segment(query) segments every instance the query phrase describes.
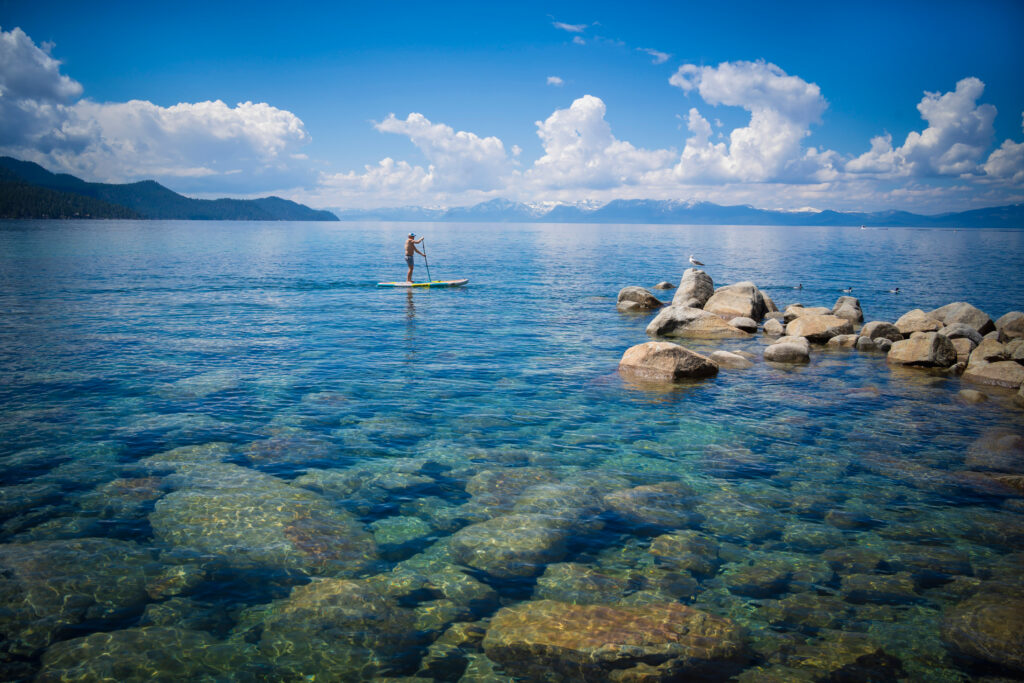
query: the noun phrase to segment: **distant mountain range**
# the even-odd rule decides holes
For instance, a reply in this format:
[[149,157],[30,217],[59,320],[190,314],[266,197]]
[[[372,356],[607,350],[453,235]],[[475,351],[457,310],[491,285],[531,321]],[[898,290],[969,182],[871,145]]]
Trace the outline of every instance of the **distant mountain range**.
[[206,200],[190,198],[180,195],[152,180],[126,184],[90,183],[68,174],[53,174],[37,164],[8,157],[0,157],[0,218],[131,218],[152,219],[338,221],[337,217],[329,211],[315,210],[301,204],[276,197],[269,197],[251,200],[225,199]]
[[335,212],[342,221],[425,221],[450,222],[640,223],[667,224],[816,226],[923,227],[978,228],[1024,228],[1024,204],[1018,204],[935,215],[923,215],[900,211],[869,212],[803,211],[783,211],[759,209],[749,206],[723,206],[712,203],[671,200],[615,200],[601,206],[564,204],[534,205],[497,199],[468,207],[437,209],[416,207],[364,210],[347,210]]

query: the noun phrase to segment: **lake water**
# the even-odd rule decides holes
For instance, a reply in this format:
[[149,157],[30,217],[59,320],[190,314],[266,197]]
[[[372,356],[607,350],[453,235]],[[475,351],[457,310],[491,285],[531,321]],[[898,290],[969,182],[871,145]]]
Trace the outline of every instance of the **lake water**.
[[[7,221],[0,225],[0,678],[7,680],[366,680],[378,677],[476,681],[580,679],[889,680],[967,681],[985,675],[1020,678],[1024,665],[1018,620],[1024,611],[1024,503],[1019,480],[1024,414],[1003,391],[982,387],[991,400],[971,406],[958,399],[961,379],[887,367],[884,354],[813,349],[811,365],[789,369],[761,362],[764,338],[683,344],[697,351],[748,350],[755,366],[669,389],[638,386],[619,378],[616,365],[627,347],[643,342],[650,315],[620,315],[614,305],[620,287],[678,280],[693,252],[718,285],[752,279],[779,304],[831,305],[850,286],[869,320],[894,320],[908,310],[967,300],[995,318],[1024,306],[1024,231],[582,225]],[[410,229],[424,236],[433,278],[470,278],[464,289],[405,291],[373,286],[405,275],[402,241]],[[988,662],[970,654],[979,642],[989,649]]]

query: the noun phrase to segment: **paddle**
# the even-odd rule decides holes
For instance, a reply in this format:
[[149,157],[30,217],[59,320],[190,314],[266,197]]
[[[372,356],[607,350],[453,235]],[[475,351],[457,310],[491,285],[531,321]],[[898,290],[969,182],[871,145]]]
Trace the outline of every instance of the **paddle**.
[[425,238],[421,243],[423,247],[423,252],[425,263],[426,268],[428,276],[428,282],[432,281],[430,274],[429,267],[429,263],[427,259],[425,243]]

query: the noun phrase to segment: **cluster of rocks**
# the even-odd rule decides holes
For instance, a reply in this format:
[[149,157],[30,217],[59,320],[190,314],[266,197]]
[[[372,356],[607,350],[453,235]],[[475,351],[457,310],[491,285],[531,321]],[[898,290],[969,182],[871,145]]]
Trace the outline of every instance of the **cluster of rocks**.
[[[749,338],[759,330],[772,341],[763,351],[764,360],[774,363],[809,364],[813,345],[883,352],[892,365],[940,369],[963,376],[966,382],[1018,390],[1017,402],[1024,406],[1024,312],[1013,311],[995,320],[968,302],[954,302],[929,312],[919,309],[910,310],[894,322],[874,320],[866,323],[859,299],[841,295],[831,307],[809,307],[795,302],[780,312],[771,298],[750,281],[715,288],[712,279],[703,269],[687,268],[669,306],[645,289],[634,285],[619,291],[617,307],[621,312],[658,312],[645,329],[648,335],[661,338],[732,339]],[[623,355],[619,367],[622,374],[646,381],[673,381],[713,377],[721,367],[749,367],[749,359],[736,360],[727,352],[716,352],[709,357],[669,342],[653,341],[631,347]]]

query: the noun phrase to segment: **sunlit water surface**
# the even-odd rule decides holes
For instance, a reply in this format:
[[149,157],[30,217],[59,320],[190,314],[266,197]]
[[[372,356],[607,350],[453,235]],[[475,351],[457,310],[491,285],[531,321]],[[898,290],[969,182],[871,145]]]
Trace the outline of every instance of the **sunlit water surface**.
[[[612,605],[607,620],[681,604],[728,619],[743,656],[707,676],[753,680],[966,680],[984,674],[1019,676],[1021,671],[963,655],[943,629],[952,608],[987,591],[1019,597],[1024,506],[1012,487],[997,481],[986,441],[1001,429],[1024,434],[1023,411],[997,389],[979,406],[959,401],[960,379],[887,368],[883,354],[814,350],[810,366],[789,369],[760,362],[764,338],[686,344],[697,351],[748,350],[757,355],[754,367],[668,390],[630,385],[615,372],[624,349],[644,341],[648,316],[617,314],[614,299],[620,287],[678,280],[693,252],[718,285],[752,279],[779,304],[830,305],[849,286],[871,320],[893,320],[906,311],[966,299],[995,317],[1024,306],[1024,231],[577,225],[37,221],[0,223],[0,670],[5,680],[147,679],[155,672],[169,680],[348,680],[404,676],[465,681],[539,677],[526,656],[508,657],[493,618],[500,608],[544,608],[578,629],[564,603]],[[373,285],[404,277],[402,238],[411,229],[424,236],[433,278],[470,278],[463,289],[407,292]]]

